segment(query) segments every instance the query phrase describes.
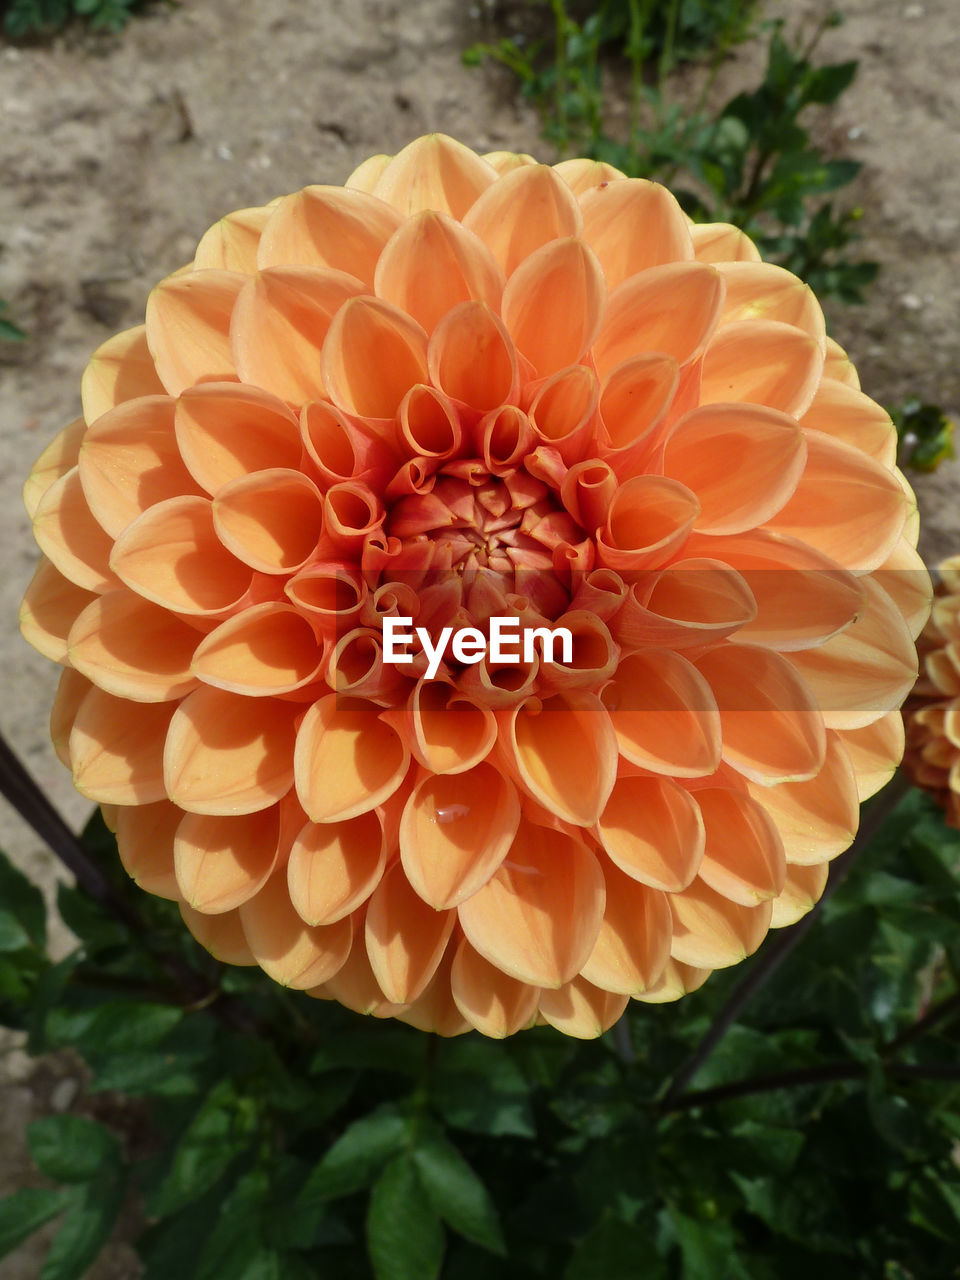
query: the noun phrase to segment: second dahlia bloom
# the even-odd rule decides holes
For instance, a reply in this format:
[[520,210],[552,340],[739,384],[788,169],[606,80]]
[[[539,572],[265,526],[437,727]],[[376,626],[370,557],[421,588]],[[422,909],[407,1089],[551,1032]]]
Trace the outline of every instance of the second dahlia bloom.
[[[502,1037],[541,1020],[577,1037],[599,1034],[630,1000],[674,1000],[808,910],[857,827],[859,802],[888,780],[903,750],[899,708],[917,676],[914,639],[929,611],[912,494],[895,466],[896,432],[832,341],[812,293],[729,225],[692,226],[665,188],[584,159],[548,167],[504,152],[482,157],[441,135],[365,162],[342,187],[316,186],[227,217],[202,236],[194,261],[152,291],[143,324],[97,350],[83,378],[83,414],[42,455],[25,490],[43,560],[22,607],[26,638],[65,668],[53,713],[53,737],[81,792],[105,807],[127,870],[147,891],[178,900],[189,929],[217,956],[358,1010],[451,1034],[471,1028]],[[567,627],[575,642],[568,662],[445,662],[431,681],[421,659],[402,667],[384,662],[382,624],[388,615],[410,617],[430,635],[506,615],[525,627]]]
[[907,744],[904,765],[907,774],[916,785],[931,793],[944,810],[949,825],[960,828],[960,556],[953,556],[939,565],[939,580],[930,618],[920,638],[921,674],[906,708]]

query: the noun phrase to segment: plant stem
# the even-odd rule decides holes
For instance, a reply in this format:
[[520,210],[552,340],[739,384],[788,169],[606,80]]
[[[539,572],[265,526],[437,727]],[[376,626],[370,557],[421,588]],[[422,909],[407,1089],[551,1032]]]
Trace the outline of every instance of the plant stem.
[[923,1035],[932,1028],[960,1013],[960,990],[932,1006],[925,1015],[903,1031],[885,1046],[886,1053],[898,1050]]
[[820,900],[809,913],[794,925],[780,932],[775,940],[764,949],[746,977],[734,990],[693,1053],[671,1082],[663,1098],[663,1106],[671,1105],[691,1082],[748,1003],[773,975],[818,920],[825,904],[844,878],[853,862],[868,844],[910,788],[910,784],[904,775],[898,773],[864,813],[856,839],[846,851],[832,863],[828,880]]

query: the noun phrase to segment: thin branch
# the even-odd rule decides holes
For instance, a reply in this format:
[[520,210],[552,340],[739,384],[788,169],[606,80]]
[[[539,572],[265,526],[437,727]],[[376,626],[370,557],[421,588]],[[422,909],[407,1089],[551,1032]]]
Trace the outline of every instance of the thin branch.
[[825,904],[845,877],[851,865],[876,834],[910,788],[910,782],[899,773],[864,813],[857,837],[846,852],[832,862],[827,883],[819,901],[809,913],[794,925],[781,931],[771,944],[765,947],[745,978],[734,990],[693,1053],[673,1079],[663,1098],[665,1107],[674,1102],[695,1077],[730,1027],[738,1018],[748,1003],[767,982],[819,919]]
[[[862,1079],[868,1074],[868,1065],[854,1062],[831,1062],[812,1067],[754,1076],[707,1089],[691,1091],[671,1100],[665,1099],[659,1108],[661,1114],[710,1105],[759,1093],[774,1091],[782,1088],[799,1087]],[[926,1064],[886,1063],[883,1070],[895,1078],[960,1080],[960,1064]]]
[[930,1007],[927,1013],[889,1042],[885,1047],[885,1052],[891,1052],[899,1049],[925,1034],[932,1028],[960,1013],[960,991],[956,991],[950,996]]

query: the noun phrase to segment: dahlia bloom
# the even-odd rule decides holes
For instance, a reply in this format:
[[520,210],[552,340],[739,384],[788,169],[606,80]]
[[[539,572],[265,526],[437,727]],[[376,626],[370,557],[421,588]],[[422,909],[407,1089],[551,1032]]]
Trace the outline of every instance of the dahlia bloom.
[[915,784],[932,794],[944,811],[949,825],[960,829],[960,556],[954,556],[939,564],[939,579],[930,618],[920,637],[921,675],[907,704],[905,770]]
[[[39,458],[24,491],[43,559],[22,606],[23,634],[64,669],[52,716],[52,736],[80,791],[104,807],[127,871],[146,891],[178,901],[188,928],[216,956],[353,1009],[453,1035],[471,1028],[501,1038],[539,1021],[584,1038],[611,1026],[630,1000],[671,1001],[756,950],[768,930],[797,920],[821,895],[829,861],[851,843],[861,801],[887,782],[902,754],[901,704],[917,677],[915,637],[928,616],[928,581],[916,552],[916,503],[895,465],[896,432],[826,330],[815,296],[731,225],[692,225],[666,189],[586,159],[545,166],[522,154],[479,155],[440,134],[364,162],[343,187],[315,186],[224,218],[201,237],[194,260],[153,289],[144,324],[110,339],[94,354],[82,381],[83,412]],[[523,627],[567,627],[574,640],[569,661],[459,662],[448,656],[431,681],[421,656],[405,666],[384,661],[382,619],[403,615],[431,634],[511,616]]]

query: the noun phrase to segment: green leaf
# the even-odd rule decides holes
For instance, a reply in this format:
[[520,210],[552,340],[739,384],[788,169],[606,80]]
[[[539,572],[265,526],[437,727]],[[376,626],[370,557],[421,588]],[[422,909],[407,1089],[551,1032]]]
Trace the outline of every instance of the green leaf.
[[806,102],[827,105],[834,103],[854,80],[858,67],[858,61],[850,61],[841,63],[830,64],[814,69],[809,75],[803,90],[803,98]]
[[370,1184],[387,1161],[407,1145],[410,1134],[410,1121],[391,1107],[382,1107],[371,1114],[353,1122],[327,1152],[309,1175],[296,1202],[304,1212],[310,1212],[325,1201],[352,1193]]
[[420,1139],[412,1151],[413,1159],[423,1185],[434,1208],[452,1228],[467,1239],[503,1257],[506,1252],[498,1213],[485,1186],[457,1149],[440,1132]]
[[397,1156],[383,1171],[372,1190],[367,1220],[367,1238],[369,1254],[376,1280],[434,1280],[439,1275],[445,1244],[445,1235],[441,1222],[428,1197],[413,1162],[408,1155]]
[[161,1042],[183,1019],[183,1009],[166,1004],[117,999],[86,1009],[57,1009],[48,1021],[48,1033],[52,1042],[79,1048],[99,1055],[122,1054],[144,1050]]
[[31,941],[29,936],[21,923],[8,911],[0,908],[0,952],[7,953],[17,952],[29,946]]
[[39,1171],[53,1180],[70,1183],[86,1182],[105,1172],[116,1172],[120,1163],[119,1143],[113,1133],[100,1124],[86,1117],[73,1115],[54,1115],[38,1119],[28,1126],[27,1135],[30,1152]]
[[264,1269],[269,1265],[264,1261],[265,1249],[263,1239],[263,1206],[269,1190],[269,1177],[265,1170],[257,1169],[243,1176],[224,1199],[203,1246],[196,1268],[194,1280],[240,1280],[240,1276],[253,1280],[262,1273],[264,1280],[276,1274]]
[[124,1188],[122,1180],[115,1177],[90,1183],[69,1211],[49,1250],[41,1275],[40,1280],[81,1280],[109,1238],[122,1205]]
[[259,1116],[254,1099],[238,1095],[234,1081],[227,1079],[215,1086],[189,1124],[177,1145],[170,1170],[152,1200],[149,1210],[160,1217],[184,1206],[218,1182],[235,1158],[254,1144],[258,1133]]
[[664,1264],[656,1257],[653,1241],[635,1226],[607,1216],[579,1242],[564,1274],[565,1280],[611,1280],[615,1277],[641,1277],[645,1280],[665,1280],[667,1273]]
[[[41,892],[22,872],[13,865],[4,853],[0,850],[0,901],[3,905],[3,914],[12,916],[33,944],[44,949],[46,942],[46,906]],[[0,950],[10,950],[15,949],[0,946]]]
[[0,1258],[5,1256],[47,1222],[63,1211],[70,1203],[74,1193],[65,1189],[25,1188],[0,1201]]

